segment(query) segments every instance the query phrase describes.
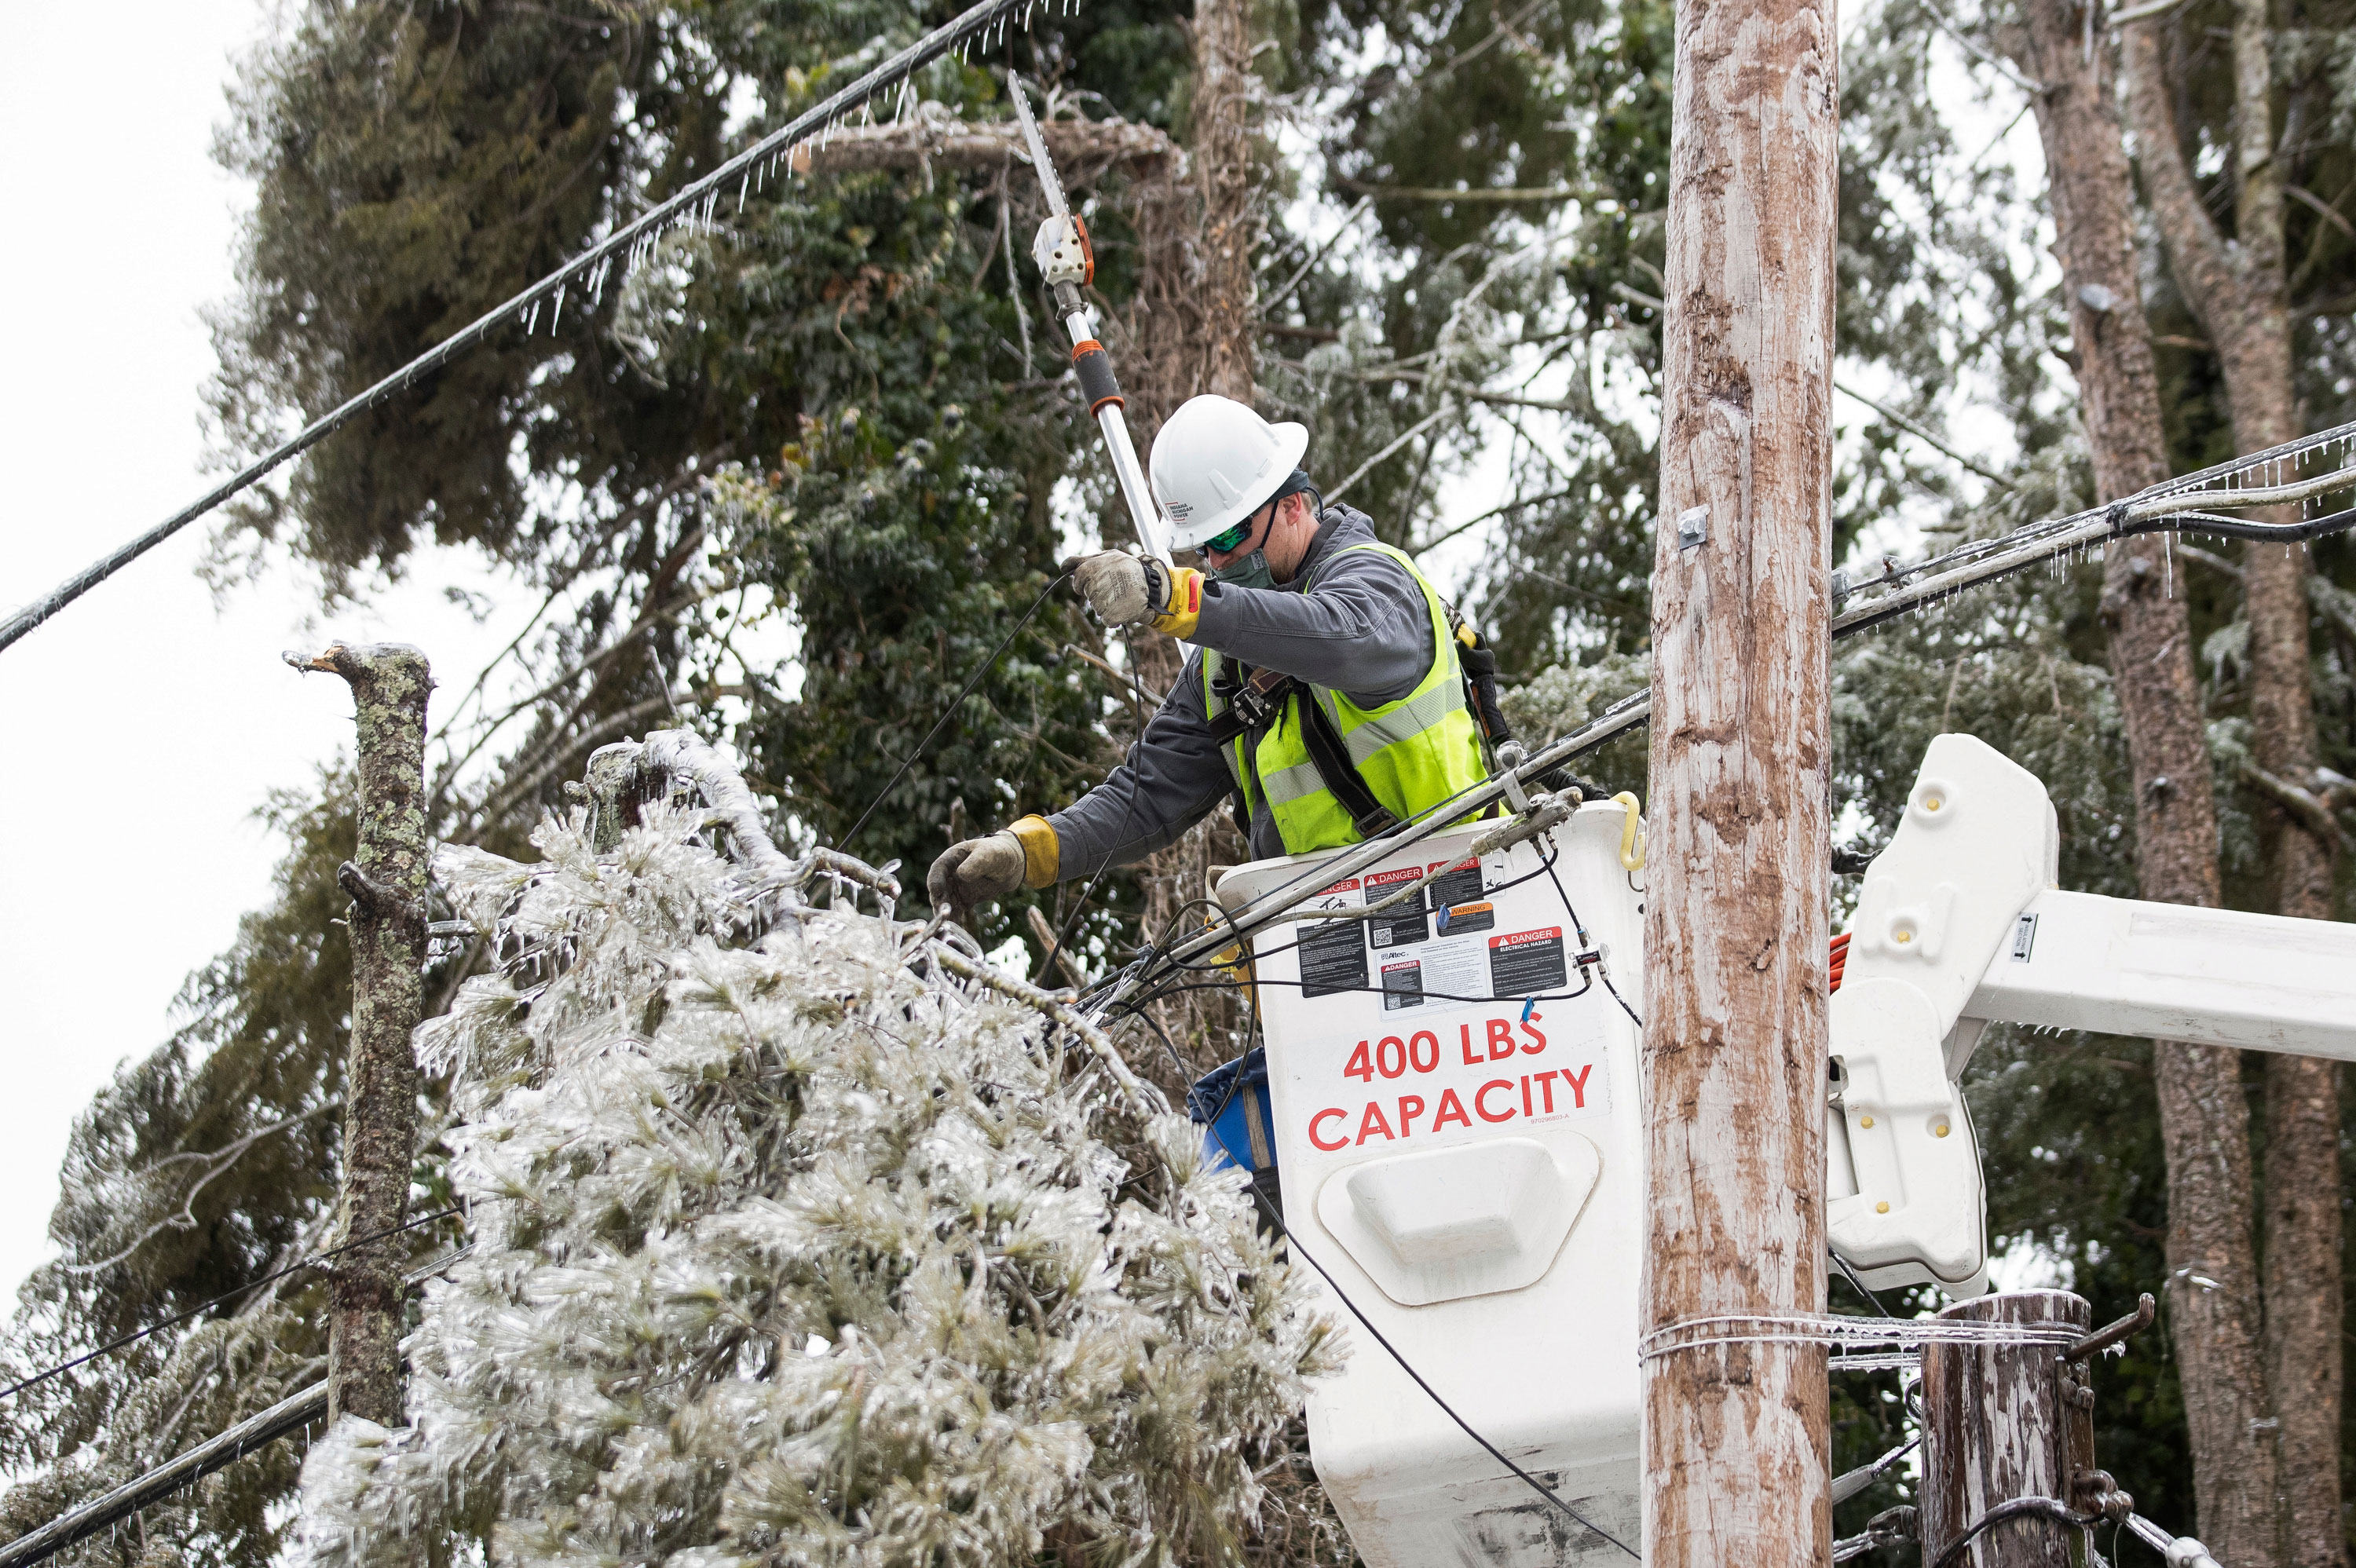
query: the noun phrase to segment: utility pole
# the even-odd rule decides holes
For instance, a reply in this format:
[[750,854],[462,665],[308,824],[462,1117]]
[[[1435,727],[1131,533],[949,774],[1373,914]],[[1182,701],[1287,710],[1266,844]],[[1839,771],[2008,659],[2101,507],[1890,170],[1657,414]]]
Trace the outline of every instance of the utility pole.
[[[1923,1563],[1934,1563],[1976,1524],[2010,1504],[2012,1511],[1986,1525],[1962,1559],[1975,1568],[2072,1568],[2077,1531],[2049,1509],[2033,1509],[2031,1499],[2079,1509],[2080,1477],[2093,1477],[2092,1388],[2074,1374],[2052,1344],[1932,1342],[1923,1349],[1924,1448],[1918,1514]],[[2068,1291],[2039,1290],[1986,1296],[1954,1304],[1939,1314],[1941,1320],[1982,1324],[2066,1326],[2085,1333],[2092,1320],[2088,1302]]]
[[354,990],[346,1076],[339,1238],[380,1237],[342,1254],[330,1277],[329,1421],[346,1413],[392,1426],[402,1417],[400,1340],[403,1299],[401,1243],[388,1233],[405,1220],[416,1134],[418,1083],[411,1040],[422,1014],[427,867],[422,764],[431,667],[423,653],[408,645],[337,645],[310,658],[290,652],[284,659],[296,669],[333,672],[346,680],[354,695],[358,737],[359,823],[357,856],[338,868],[338,884],[354,901],[349,928]]
[[[1826,1306],[1824,1185],[1827,1032],[1828,717],[1831,428],[1837,155],[1837,40],[1832,0],[1737,0],[1677,7],[1668,204],[1659,538],[1654,578],[1645,1034],[1639,1088],[1647,1111],[1648,1246],[1641,1326],[1654,1332],[1697,1317],[1820,1313]],[[1783,1338],[1671,1348],[1646,1360],[1644,1381],[1644,1546],[1653,1568],[1829,1562],[1829,1383],[1824,1348]]]

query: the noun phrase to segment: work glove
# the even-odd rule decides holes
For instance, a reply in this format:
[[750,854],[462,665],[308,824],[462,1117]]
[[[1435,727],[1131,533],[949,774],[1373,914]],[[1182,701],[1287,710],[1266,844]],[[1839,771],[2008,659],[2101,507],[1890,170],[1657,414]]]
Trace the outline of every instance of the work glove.
[[1026,884],[1026,860],[1023,844],[1012,831],[1001,831],[984,837],[966,840],[951,846],[936,859],[927,874],[926,886],[934,909],[964,911],[1012,891]]
[[1078,559],[1071,567],[1082,592],[1093,609],[1109,625],[1124,625],[1148,620],[1156,630],[1183,639],[1194,634],[1201,607],[1201,574],[1191,569],[1168,567],[1155,558],[1133,556],[1122,551],[1106,551]]

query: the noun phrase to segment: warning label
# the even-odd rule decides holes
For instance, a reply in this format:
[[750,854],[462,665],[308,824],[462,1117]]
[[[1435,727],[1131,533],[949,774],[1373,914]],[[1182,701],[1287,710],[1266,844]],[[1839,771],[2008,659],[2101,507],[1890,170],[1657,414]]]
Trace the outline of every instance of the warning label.
[[1563,988],[1568,985],[1566,952],[1561,928],[1553,927],[1491,937],[1488,943],[1490,978],[1494,994],[1501,998]]
[[1494,906],[1483,900],[1483,870],[1478,862],[1442,871],[1443,861],[1433,865],[1434,874],[1426,891],[1434,912],[1446,911],[1446,921],[1440,933],[1450,937],[1472,934],[1495,928]]
[[[1369,976],[1364,922],[1346,921],[1323,923],[1305,922],[1300,925],[1299,959],[1302,997],[1306,998],[1367,988]],[[1354,877],[1323,890],[1312,900],[1312,909],[1340,910],[1364,906],[1362,882]]]
[[1381,984],[1384,1009],[1388,1012],[1420,1005],[1424,999],[1422,986],[1422,963],[1417,957],[1403,960],[1386,962],[1381,968]]
[[[1403,946],[1427,941],[1430,924],[1422,902],[1422,890],[1369,923],[1369,941],[1375,948]],[[1419,866],[1371,873],[1365,879],[1365,903],[1378,902],[1403,884],[1415,883],[1424,873]]]

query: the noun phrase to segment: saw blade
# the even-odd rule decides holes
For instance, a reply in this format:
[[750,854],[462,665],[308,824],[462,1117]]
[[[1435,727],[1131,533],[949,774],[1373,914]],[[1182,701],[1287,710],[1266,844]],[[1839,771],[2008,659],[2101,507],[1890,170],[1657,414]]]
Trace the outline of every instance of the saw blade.
[[1044,147],[1040,129],[1028,103],[1027,91],[1019,75],[1010,69],[1007,77],[1011,94],[1029,150],[1031,157],[1052,211],[1056,216],[1069,219],[1071,212],[1057,173]]

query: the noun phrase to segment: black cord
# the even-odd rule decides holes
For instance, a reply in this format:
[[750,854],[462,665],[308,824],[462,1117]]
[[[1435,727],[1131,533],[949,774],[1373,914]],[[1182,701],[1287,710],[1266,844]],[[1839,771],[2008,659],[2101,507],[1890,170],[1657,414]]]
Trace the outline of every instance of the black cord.
[[[1322,1275],[1341,1303],[1440,1409],[1483,1450],[1568,1518],[1633,1558],[1642,1559],[1639,1552],[1582,1515],[1538,1479],[1511,1459],[1459,1414],[1376,1326],[1342,1288],[1330,1272],[1301,1246],[1287,1226],[1280,1211],[1255,1189],[1253,1195],[1290,1251]],[[1165,1029],[1148,1015],[1140,1015],[1162,1040],[1182,1078],[1187,1073],[1183,1057]],[[1214,1125],[1207,1130],[1237,1169],[1248,1169]]]
[[1895,1317],[1883,1305],[1874,1292],[1868,1288],[1849,1261],[1837,1253],[1828,1249],[1828,1256],[1847,1282],[1881,1317],[1890,1318]]
[[[1044,962],[1042,976],[1052,976],[1056,956],[1066,948],[1092,896],[1107,871],[1112,868],[1114,855],[1127,845],[1127,837],[1142,795],[1141,785],[1133,784],[1128,807],[1115,837],[1115,848],[1109,849],[1085,888],[1071,914],[1057,933]],[[1133,641],[1129,627],[1125,625],[1119,628],[1131,669],[1136,666]],[[1138,740],[1141,745],[1142,730]]]
[[1931,1568],[1952,1568],[1962,1561],[1972,1541],[1999,1523],[2020,1520],[2037,1520],[2084,1530],[2101,1522],[2104,1516],[2094,1513],[2079,1513],[2056,1499],[2043,1497],[2023,1497],[1995,1505],[1978,1518],[1942,1551]]
[[359,1237],[286,1266],[150,1326],[130,1333],[72,1360],[52,1367],[0,1390],[2,1400],[180,1323],[245,1293],[318,1264],[347,1251],[461,1213],[464,1206],[454,1206],[408,1221],[402,1224]]
[[[1574,926],[1578,931],[1583,949],[1591,949],[1587,932],[1549,860],[1545,868]],[[1595,967],[1608,992],[1641,1031],[1644,1027],[1643,1019],[1618,991],[1607,969],[1599,961]]]
[[908,756],[836,847],[847,851],[875,810],[889,797],[916,761],[920,759],[948,721],[994,667],[1056,588],[1070,579],[1068,572],[1050,581],[985,661],[976,668],[956,698],[943,710],[916,749]]

